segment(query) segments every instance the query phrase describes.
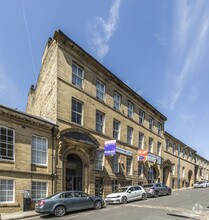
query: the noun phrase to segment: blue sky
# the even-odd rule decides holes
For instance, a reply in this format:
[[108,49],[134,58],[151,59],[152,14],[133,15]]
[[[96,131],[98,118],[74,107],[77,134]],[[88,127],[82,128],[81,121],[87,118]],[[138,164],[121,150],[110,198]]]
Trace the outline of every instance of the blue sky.
[[111,0],[107,1],[103,0],[61,0],[57,1],[49,0],[2,0],[0,10],[0,25],[1,29],[0,40],[0,103],[10,107],[25,111],[28,91],[31,84],[35,84],[41,65],[41,59],[45,45],[49,37],[53,36],[55,30],[60,29],[116,75],[160,111],[167,116],[166,130],[189,146],[197,150],[199,154],[209,159],[209,79],[209,1],[183,0],[168,1],[164,0]]

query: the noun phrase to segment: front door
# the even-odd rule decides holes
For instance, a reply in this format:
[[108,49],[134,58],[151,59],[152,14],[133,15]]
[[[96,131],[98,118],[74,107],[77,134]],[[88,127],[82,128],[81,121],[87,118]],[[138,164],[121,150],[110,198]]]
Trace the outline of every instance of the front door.
[[95,195],[98,196],[102,196],[103,194],[103,178],[96,178],[95,181]]
[[66,190],[82,190],[82,176],[83,164],[81,160],[78,156],[74,154],[70,154],[67,158],[66,171]]

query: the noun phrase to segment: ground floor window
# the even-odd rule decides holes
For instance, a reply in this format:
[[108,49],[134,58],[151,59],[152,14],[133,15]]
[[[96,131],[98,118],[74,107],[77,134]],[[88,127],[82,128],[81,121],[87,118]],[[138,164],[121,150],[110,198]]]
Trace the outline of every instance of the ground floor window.
[[14,180],[12,180],[0,179],[0,203],[10,203],[14,202]]
[[155,168],[151,166],[148,170],[148,183],[155,183],[156,181],[156,172]]
[[118,186],[118,182],[115,178],[113,181],[112,179],[112,191],[113,193],[116,189],[117,191]]
[[139,177],[142,176],[143,172],[143,166],[142,162],[138,162],[138,175]]
[[41,199],[46,197],[47,195],[47,183],[45,182],[32,182],[32,199],[35,200]]

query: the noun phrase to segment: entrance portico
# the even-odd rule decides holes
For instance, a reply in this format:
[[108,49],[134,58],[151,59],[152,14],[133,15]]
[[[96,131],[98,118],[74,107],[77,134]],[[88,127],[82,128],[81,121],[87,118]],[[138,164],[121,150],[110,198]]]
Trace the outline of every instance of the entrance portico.
[[99,142],[91,135],[87,133],[82,129],[68,129],[60,132],[59,145],[59,157],[56,171],[57,169],[56,191],[73,190],[81,190],[86,192],[90,192],[90,177],[92,177],[92,173],[94,161],[96,150],[99,146]]

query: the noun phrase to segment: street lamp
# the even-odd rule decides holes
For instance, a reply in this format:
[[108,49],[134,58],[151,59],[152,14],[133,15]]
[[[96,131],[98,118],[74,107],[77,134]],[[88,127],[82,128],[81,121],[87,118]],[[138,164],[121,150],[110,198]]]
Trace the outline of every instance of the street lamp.
[[178,181],[178,190],[180,187],[180,147],[181,149],[180,144],[178,144],[178,169],[177,173]]

